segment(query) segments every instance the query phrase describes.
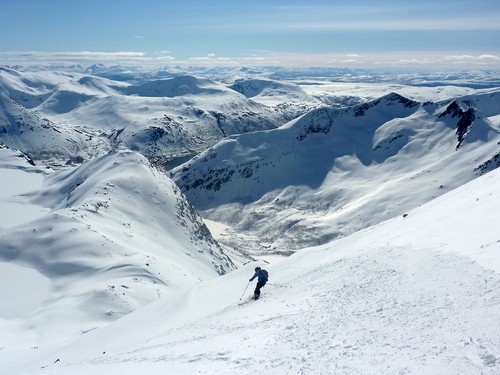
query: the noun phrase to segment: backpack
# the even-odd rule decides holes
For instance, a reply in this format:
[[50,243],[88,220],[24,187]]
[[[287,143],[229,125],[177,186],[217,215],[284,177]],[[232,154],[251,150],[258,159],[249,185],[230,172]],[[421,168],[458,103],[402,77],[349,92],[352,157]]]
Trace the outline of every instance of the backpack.
[[268,272],[266,270],[262,269],[261,268],[261,272],[264,273],[267,278],[269,277]]

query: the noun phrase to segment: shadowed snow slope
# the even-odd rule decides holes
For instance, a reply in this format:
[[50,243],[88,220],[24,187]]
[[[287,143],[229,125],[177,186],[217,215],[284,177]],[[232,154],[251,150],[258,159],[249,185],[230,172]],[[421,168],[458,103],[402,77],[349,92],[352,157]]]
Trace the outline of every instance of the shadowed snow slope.
[[[222,222],[230,228],[219,240],[233,247],[248,250],[284,253],[307,246],[317,245],[338,237],[347,235],[402,213],[467,182],[484,172],[498,167],[500,131],[493,121],[491,99],[494,94],[437,103],[419,103],[395,94],[389,94],[377,100],[345,109],[322,108],[314,110],[277,129],[230,137],[172,171],[172,177],[194,205],[209,219]],[[479,110],[483,105],[489,112],[487,117]]]
[[[255,264],[251,264],[220,278],[211,279],[183,292],[166,297],[101,329],[89,332],[73,343],[18,352],[0,351],[0,359],[10,374],[130,375],[139,373],[156,374],[249,374],[253,373],[370,375],[411,373],[416,374],[498,374],[500,351],[500,309],[500,238],[498,227],[500,173],[497,169],[408,213],[328,244],[298,252],[280,263],[265,266],[270,274],[270,283],[264,287],[261,300],[237,304]],[[245,300],[251,292],[248,287]]]
[[[45,177],[43,185],[34,190],[15,197],[16,202],[44,207],[45,213],[30,221],[28,216],[22,224],[0,228],[0,270],[9,271],[8,285],[23,285],[25,273],[35,280],[40,280],[42,299],[19,314],[22,319],[15,319],[10,312],[5,320],[0,319],[0,331],[14,332],[18,325],[29,332],[28,336],[9,334],[0,340],[0,348],[24,346],[28,337],[34,346],[74,337],[104,325],[168,293],[219,275],[233,269],[233,264],[213,239],[200,217],[172,181],[153,168],[143,156],[128,151],[112,153],[85,163],[78,167],[53,172]],[[15,186],[18,181],[13,179],[1,182]],[[26,273],[20,272],[17,280],[15,274],[24,266]],[[0,168],[7,168],[9,163],[4,161]]]

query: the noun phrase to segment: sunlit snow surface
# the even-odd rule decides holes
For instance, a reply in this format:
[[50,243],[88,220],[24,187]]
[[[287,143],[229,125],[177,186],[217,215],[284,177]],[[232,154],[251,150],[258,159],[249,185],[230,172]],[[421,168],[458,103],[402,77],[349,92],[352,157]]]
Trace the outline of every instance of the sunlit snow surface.
[[[500,130],[496,118],[499,109],[500,91],[496,90],[440,102],[415,101],[394,93],[348,108],[322,108],[314,110],[276,129],[229,137],[182,165],[171,171],[172,178],[206,218],[226,224],[227,228],[220,237],[220,242],[256,256],[266,253],[288,254],[303,247],[321,244],[353,233],[405,212],[463,184],[499,165]],[[465,112],[474,118],[463,137],[459,135],[458,124],[466,117]],[[409,92],[418,92],[417,88],[405,88]],[[419,95],[424,95],[428,90],[422,90]]]
[[[499,121],[498,89],[491,85],[455,86],[451,80],[422,87],[384,81],[369,83],[299,79],[283,82],[265,76],[247,77],[240,71],[226,77],[226,84],[185,75],[164,79],[136,75],[125,83],[80,72],[23,72],[2,68],[0,75],[0,141],[11,149],[0,146],[0,374],[256,374],[498,374],[500,366],[500,245],[498,226],[500,171],[492,170],[498,161]],[[173,158],[172,166],[222,139],[220,143],[197,160],[244,177],[240,180],[220,179],[219,195],[191,189],[193,203],[213,207],[203,213],[211,236],[198,213],[164,171],[153,167]],[[255,284],[248,281],[258,264],[271,274],[260,301],[249,301]],[[457,150],[457,121],[471,105],[476,119]],[[37,166],[29,165],[27,156],[13,148],[21,149],[36,161]],[[194,169],[193,175],[209,176],[203,168]],[[221,205],[226,198],[238,202],[233,207]],[[293,244],[298,252],[287,258],[276,256],[289,254]],[[264,129],[270,130],[242,135],[226,135]],[[253,171],[242,164],[257,162]]]
[[[264,287],[261,300],[240,303],[241,296],[255,265],[250,264],[225,276],[203,282],[195,287],[169,296],[98,330],[88,332],[75,342],[14,352],[6,348],[0,353],[0,360],[11,374],[135,374],[142,371],[151,374],[247,374],[257,372],[284,374],[394,374],[405,373],[428,374],[498,374],[500,352],[500,331],[493,328],[500,326],[500,239],[498,228],[500,170],[495,170],[408,213],[324,246],[303,250],[281,262],[264,266],[270,272],[270,283]],[[243,297],[244,302],[251,294],[252,284]]]

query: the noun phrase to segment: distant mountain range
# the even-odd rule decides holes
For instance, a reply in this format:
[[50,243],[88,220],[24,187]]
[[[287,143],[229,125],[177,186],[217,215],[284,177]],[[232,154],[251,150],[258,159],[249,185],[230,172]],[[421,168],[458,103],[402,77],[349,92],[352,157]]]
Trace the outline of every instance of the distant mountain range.
[[[0,141],[9,147],[20,148],[34,159],[61,165],[76,158],[86,160],[112,149],[123,147],[140,152],[159,166],[176,159],[195,155],[229,135],[259,130],[276,128],[286,122],[290,115],[286,110],[262,105],[227,87],[209,80],[186,76],[154,80],[133,84],[116,81],[79,73],[43,72],[19,72],[11,69],[3,68],[0,75],[0,92],[2,104]],[[29,141],[30,133],[22,132],[23,147],[19,147],[21,140],[12,138],[12,132],[25,123],[32,127],[34,132],[43,124],[57,130],[64,141],[58,142],[53,136],[56,147]],[[88,140],[87,145],[81,144],[84,139]]]
[[[7,147],[19,149],[34,161],[55,167],[82,163],[115,150],[130,150],[140,153],[160,169],[171,169],[187,161],[171,175],[193,204],[209,218],[229,225],[229,234],[222,241],[231,247],[248,248],[257,253],[264,249],[284,253],[346,235],[401,213],[498,166],[499,102],[500,90],[494,88],[478,90],[451,86],[421,87],[396,85],[356,86],[332,85],[324,81],[278,81],[266,78],[263,71],[238,70],[245,77],[227,85],[204,78],[178,74],[166,79],[158,72],[153,75],[134,75],[122,80],[103,78],[109,72],[135,72],[127,69],[96,66],[83,72],[39,71],[20,71],[3,67],[0,72],[0,141]],[[387,92],[392,87],[406,95]]]

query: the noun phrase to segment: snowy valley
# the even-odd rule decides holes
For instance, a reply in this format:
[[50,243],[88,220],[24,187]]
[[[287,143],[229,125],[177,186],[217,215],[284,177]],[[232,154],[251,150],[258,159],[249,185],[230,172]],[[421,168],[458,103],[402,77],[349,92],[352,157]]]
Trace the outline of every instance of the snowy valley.
[[229,137],[172,171],[172,177],[194,205],[208,218],[226,224],[230,229],[221,241],[229,246],[243,249],[251,255],[260,253],[263,248],[277,254],[287,254],[301,248],[329,242],[398,215],[455,188],[500,165],[500,132],[497,116],[500,91],[496,90],[487,93],[437,102],[417,102],[393,93],[376,100],[343,109],[321,108],[309,112],[277,129]]
[[[500,363],[500,317],[500,236],[498,231],[500,203],[500,88],[492,75],[443,77],[431,76],[380,77],[339,73],[335,78],[304,71],[301,76],[277,70],[226,70],[141,73],[95,65],[89,69],[55,70],[0,68],[0,298],[0,372],[8,374],[248,374],[261,371],[277,374],[498,374]],[[260,300],[248,301],[254,286],[248,282],[257,264],[271,273]]]

